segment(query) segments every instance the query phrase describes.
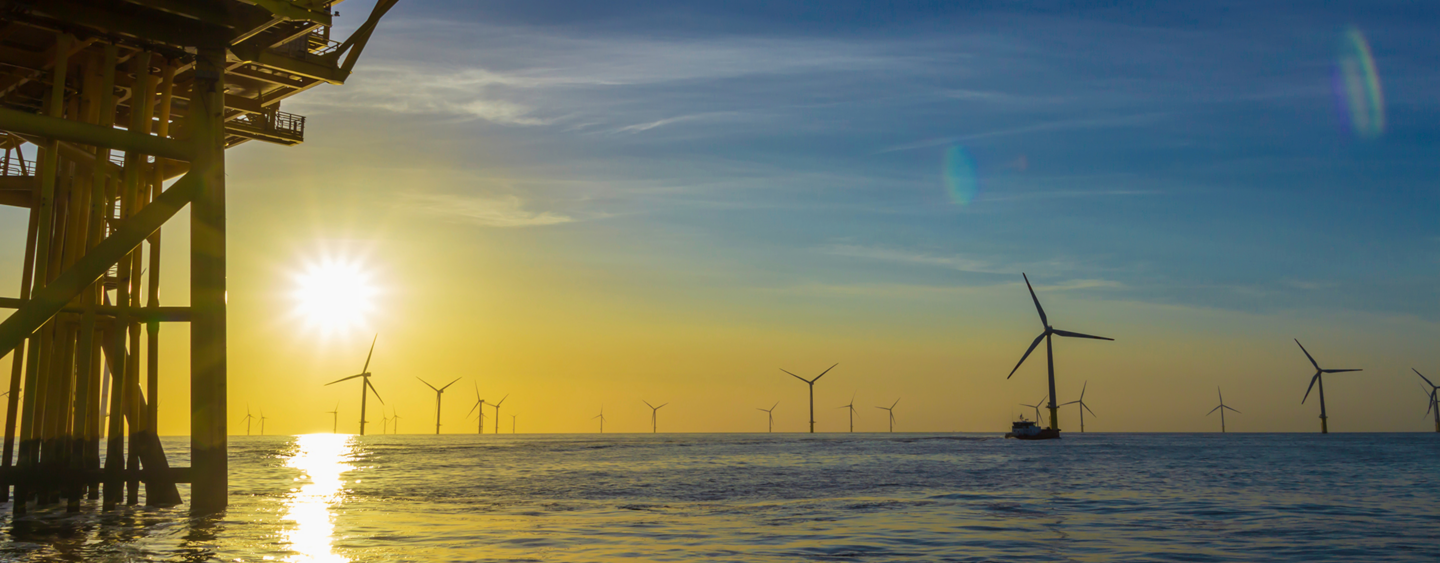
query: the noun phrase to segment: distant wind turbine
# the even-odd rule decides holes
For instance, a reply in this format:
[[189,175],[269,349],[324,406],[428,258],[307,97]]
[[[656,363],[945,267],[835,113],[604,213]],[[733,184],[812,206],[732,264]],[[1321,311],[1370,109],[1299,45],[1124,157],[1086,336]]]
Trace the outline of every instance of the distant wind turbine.
[[497,403],[492,405],[495,410],[495,429],[494,433],[498,435],[498,431],[500,418],[500,408],[504,401],[508,398],[508,393]]
[[395,408],[392,412],[392,425],[391,430],[392,434],[398,434],[398,421],[402,418],[398,413],[398,408]]
[[1217,411],[1220,411],[1220,419],[1222,426],[1222,433],[1226,433],[1226,428],[1224,419],[1225,411],[1228,410],[1240,414],[1241,412],[1224,404],[1223,399],[1223,395],[1221,392],[1219,387],[1217,385],[1217,395],[1220,401],[1219,405],[1210,411],[1207,416]]
[[475,385],[475,392],[477,400],[469,413],[467,413],[467,417],[478,410],[479,412],[477,434],[483,434],[484,420],[483,406],[486,404],[483,398],[481,398],[478,389],[478,385]]
[[385,409],[382,408],[382,434],[389,434],[389,425],[390,417],[386,414]]
[[326,384],[327,386],[357,378],[362,378],[362,396],[360,414],[360,435],[364,435],[366,420],[366,403],[369,392],[373,392],[381,403],[384,404],[378,392],[369,381],[372,375],[368,370],[368,365],[370,362],[378,335],[378,333],[372,341],[372,345],[361,373],[340,379]]
[[338,431],[338,408],[339,404],[338,401],[335,410],[329,411],[328,410],[328,414],[332,414],[332,434],[337,433]]
[[460,378],[458,377],[448,384],[440,388],[435,387],[422,379],[417,377],[423,383],[437,393],[436,422],[436,434],[439,435],[441,426],[441,412],[442,398],[444,391],[457,382]]
[[603,411],[603,405],[600,414],[595,417],[592,417],[592,419],[600,419],[600,433],[604,433],[603,427],[605,419]]
[[1072,404],[1078,404],[1080,407],[1080,415],[1081,432],[1084,432],[1083,414],[1088,410],[1093,416],[1097,416],[1089,408],[1083,401],[1085,391],[1088,386],[1088,382],[1087,380],[1083,386],[1082,384],[1082,391],[1079,400],[1066,403],[1060,406],[1066,406]]
[[517,415],[512,415],[512,435],[516,433],[516,419]]
[[1110,338],[1090,335],[1056,329],[1051,326],[1046,315],[1035,294],[1027,276],[1022,274],[1044,327],[1044,332],[1037,337],[1007,378],[1011,377],[1040,343],[1043,339],[1047,347],[1047,356],[1049,399],[1048,408],[1050,412],[1050,429],[1058,432],[1058,408],[1056,396],[1053,357],[1052,335],[1114,341]]
[[1322,424],[1322,434],[1328,434],[1328,423],[1323,386],[1322,374],[1327,373],[1341,373],[1346,372],[1363,371],[1360,369],[1321,369],[1316,361],[1300,343],[1296,338],[1296,343],[1300,347],[1317,371],[1312,378],[1305,395],[1302,399],[1302,404],[1307,400],[1311,390],[1315,388],[1317,383],[1319,384],[1320,417]]
[[659,409],[669,404],[667,403],[663,404],[657,407],[657,406],[650,405],[647,401],[641,400],[652,409],[652,433],[658,433],[658,418],[657,414]]
[[810,410],[809,429],[809,433],[814,433],[815,420],[814,417],[814,401],[813,392],[815,382],[839,364],[836,363],[813,379],[808,380],[782,368],[781,371],[791,375],[796,378],[806,383],[809,387]]
[[889,415],[889,432],[893,433],[893,426],[895,421],[895,417],[893,411],[895,407],[898,403],[900,399],[896,398],[898,399],[889,407],[876,407],[876,408],[888,411]]
[[247,403],[247,412],[246,416],[241,420],[246,422],[247,432],[246,434],[248,437],[251,433],[251,421],[255,420],[255,417],[250,413],[250,409]]
[[1429,405],[1426,412],[1427,416],[1434,410],[1436,432],[1440,434],[1440,396],[1437,396],[1437,390],[1440,390],[1440,386],[1435,385],[1416,369],[1412,368],[1415,373],[1421,377],[1430,388],[1428,392],[1429,398]]
[[767,413],[768,423],[767,429],[768,428],[767,432],[773,432],[773,411],[778,405],[778,401],[769,409],[757,408],[757,410]]
[[854,396],[852,393],[852,399],[849,404],[841,406],[837,408],[847,408],[849,412],[849,432],[853,433],[853,420],[857,411],[854,405]]
[[265,435],[265,422],[266,418],[264,414],[263,409],[261,409],[261,415],[259,419],[261,423],[260,435],[263,436]]
[[1039,409],[1044,406],[1044,402],[1045,398],[1044,397],[1034,405],[1021,404],[1019,405],[1035,409],[1035,415],[1037,423],[1041,420],[1040,415]]

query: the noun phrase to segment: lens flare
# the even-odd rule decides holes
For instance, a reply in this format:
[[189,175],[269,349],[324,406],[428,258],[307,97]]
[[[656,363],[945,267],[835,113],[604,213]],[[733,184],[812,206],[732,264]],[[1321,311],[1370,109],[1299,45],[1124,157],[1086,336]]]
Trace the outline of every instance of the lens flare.
[[1383,93],[1369,44],[1364,35],[1358,29],[1351,27],[1341,35],[1340,52],[1333,72],[1332,86],[1343,125],[1359,138],[1372,139],[1382,134],[1385,128],[1385,113]]
[[978,194],[980,188],[976,173],[976,168],[973,160],[963,147],[956,145],[951,145],[944,151],[942,177],[951,202],[962,205],[966,205],[972,202]]

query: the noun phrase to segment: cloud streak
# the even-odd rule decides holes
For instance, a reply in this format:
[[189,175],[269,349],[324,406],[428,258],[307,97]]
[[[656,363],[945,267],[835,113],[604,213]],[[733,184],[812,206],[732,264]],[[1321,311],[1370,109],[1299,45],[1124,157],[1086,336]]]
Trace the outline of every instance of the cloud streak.
[[574,218],[561,214],[526,210],[523,202],[517,195],[494,196],[471,196],[451,194],[433,194],[413,193],[406,196],[405,205],[412,210],[479,226],[505,228],[545,226],[574,222]]

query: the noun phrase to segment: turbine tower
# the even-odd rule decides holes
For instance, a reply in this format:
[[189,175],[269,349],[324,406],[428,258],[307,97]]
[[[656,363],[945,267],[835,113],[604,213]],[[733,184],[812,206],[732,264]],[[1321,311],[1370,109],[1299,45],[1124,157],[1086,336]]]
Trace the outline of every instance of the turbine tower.
[[332,434],[337,433],[338,429],[338,408],[339,404],[338,401],[335,410],[329,411],[328,410],[328,414],[332,414]]
[[422,379],[417,377],[423,383],[437,393],[436,422],[436,435],[440,435],[441,419],[441,409],[443,392],[459,380],[461,378],[457,378],[448,384],[440,388],[435,387]]
[[847,408],[849,412],[849,432],[853,434],[853,420],[857,411],[854,405],[854,396],[852,393],[852,399],[849,404],[841,406],[837,408]]
[[246,424],[247,431],[245,435],[250,436],[251,432],[251,427],[250,423],[256,418],[250,413],[250,409],[247,403],[247,411],[246,416],[242,419]]
[[483,406],[486,404],[483,398],[481,398],[478,390],[478,385],[475,385],[475,392],[477,399],[477,401],[467,415],[467,419],[470,414],[475,413],[478,408],[479,413],[477,434],[483,434],[484,421]]
[[767,432],[773,433],[773,411],[778,405],[778,401],[769,409],[757,408],[757,410],[767,413],[768,423],[767,428],[768,428]]
[[1321,369],[1316,361],[1296,338],[1296,343],[1300,347],[1317,371],[1312,378],[1305,395],[1302,399],[1302,405],[1307,400],[1311,390],[1315,388],[1317,383],[1319,384],[1320,417],[1322,425],[1322,434],[1328,434],[1328,418],[1326,409],[1323,385],[1322,374],[1327,373],[1341,373],[1346,372],[1363,371],[1360,369]]
[[398,435],[398,421],[402,418],[398,414],[398,407],[392,411],[392,423],[391,432]]
[[806,383],[809,387],[810,410],[809,429],[809,433],[814,433],[815,420],[814,418],[813,391],[815,382],[839,364],[837,363],[828,368],[813,379],[807,380],[797,375],[782,368],[781,371],[791,375],[796,378]]
[[1440,390],[1440,386],[1435,385],[1416,369],[1412,368],[1415,373],[1421,377],[1430,388],[1428,393],[1429,397],[1429,404],[1426,413],[1428,416],[1434,410],[1436,432],[1440,434],[1440,403],[1437,403],[1437,390]]
[[1083,338],[1114,341],[1110,338],[1090,335],[1057,329],[1051,326],[1046,315],[1035,294],[1027,276],[1022,273],[1044,328],[1042,334],[1037,337],[1007,378],[1011,377],[1040,343],[1043,339],[1046,345],[1048,376],[1050,424],[1049,428],[1058,433],[1058,410],[1055,387],[1052,336]]
[[263,409],[261,409],[261,415],[259,419],[261,423],[260,435],[263,436],[265,435],[265,422],[266,418],[263,412]]
[[362,391],[360,415],[359,427],[361,436],[365,435],[366,413],[366,403],[369,392],[373,392],[383,406],[383,400],[370,382],[370,378],[372,375],[368,370],[368,365],[373,355],[376,340],[378,340],[378,333],[372,340],[372,345],[361,373],[340,379],[326,384],[327,386],[357,378],[362,378]]
[[893,427],[895,420],[893,410],[898,403],[900,399],[896,398],[898,399],[889,407],[876,407],[876,408],[888,411],[889,415],[889,432],[893,434]]
[[492,405],[495,409],[495,425],[494,434],[498,435],[499,424],[500,418],[500,408],[504,401],[508,398],[508,394],[500,399],[500,401],[493,405]]
[[1239,414],[1241,412],[1224,404],[1223,399],[1223,395],[1220,391],[1220,389],[1217,385],[1217,393],[1220,402],[1218,406],[1213,409],[1206,415],[1208,416],[1216,411],[1220,411],[1220,419],[1222,426],[1222,433],[1226,432],[1224,417],[1226,409]]
[[592,417],[592,419],[600,419],[600,433],[604,433],[603,427],[605,419],[603,411],[603,405],[600,414],[595,417]]
[[659,406],[655,406],[651,405],[647,401],[641,400],[652,409],[652,433],[658,433],[657,414],[659,409],[669,404],[667,403],[663,404]]
[[1062,406],[1073,404],[1078,404],[1080,407],[1080,415],[1081,432],[1084,433],[1084,427],[1083,416],[1086,411],[1089,411],[1093,416],[1097,416],[1089,408],[1083,401],[1083,397],[1085,393],[1086,387],[1088,387],[1088,382],[1087,380],[1083,386],[1082,384],[1082,391],[1079,400],[1065,403]]

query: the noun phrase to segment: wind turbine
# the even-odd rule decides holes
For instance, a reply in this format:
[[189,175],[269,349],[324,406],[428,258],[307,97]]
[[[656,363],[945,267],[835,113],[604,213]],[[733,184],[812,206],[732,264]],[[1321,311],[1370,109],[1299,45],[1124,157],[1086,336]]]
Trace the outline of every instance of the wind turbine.
[[385,413],[382,407],[382,434],[389,434],[389,428],[388,424],[390,419]]
[[261,417],[259,417],[261,424],[261,436],[265,436],[265,422],[266,418],[263,412],[263,409],[261,409]]
[[1083,397],[1085,392],[1086,387],[1088,387],[1088,382],[1087,380],[1083,386],[1082,384],[1082,391],[1079,400],[1065,403],[1062,406],[1073,404],[1078,404],[1080,407],[1080,414],[1081,432],[1084,432],[1083,416],[1085,411],[1089,411],[1093,416],[1097,416],[1089,408],[1083,401]]
[[770,409],[757,408],[757,410],[767,413],[768,421],[768,428],[767,432],[773,432],[773,411],[778,405],[778,400],[776,404]]
[[1040,413],[1039,409],[1044,405],[1044,401],[1045,399],[1042,395],[1042,400],[1033,405],[1022,404],[1019,406],[1023,406],[1035,409],[1035,413],[1036,421],[1040,421]]
[[512,415],[512,435],[516,433],[516,419],[517,415]]
[[475,385],[475,393],[478,401],[472,407],[471,411],[467,415],[467,419],[470,414],[475,413],[477,409],[479,410],[478,427],[477,434],[483,434],[484,421],[483,406],[486,404],[483,398],[481,398],[478,390],[478,385]]
[[362,378],[362,396],[360,414],[360,435],[364,436],[366,409],[366,403],[368,392],[374,392],[378,400],[383,404],[383,400],[370,382],[370,378],[372,374],[368,372],[368,365],[373,355],[375,343],[378,338],[378,333],[372,341],[372,345],[366,361],[361,373],[340,379],[326,384],[327,386],[356,378]]
[[392,423],[391,432],[394,434],[398,434],[398,422],[401,418],[398,414],[398,408],[395,408],[392,412]]
[[1321,369],[1316,361],[1300,343],[1296,338],[1296,343],[1300,347],[1317,371],[1313,377],[1305,395],[1302,399],[1302,404],[1306,401],[1311,390],[1319,383],[1319,397],[1321,413],[1320,417],[1322,424],[1322,434],[1328,434],[1328,418],[1326,410],[1323,387],[1322,373],[1337,373],[1359,371],[1363,371],[1360,369]]
[[1011,377],[1040,343],[1043,339],[1047,347],[1047,355],[1049,399],[1048,408],[1050,412],[1050,430],[1058,432],[1058,410],[1055,387],[1052,335],[1114,341],[1110,338],[1090,335],[1056,329],[1049,324],[1048,319],[1034,292],[1026,274],[1022,274],[1044,327],[1044,332],[1037,337],[1007,378]]
[[598,418],[600,421],[600,433],[604,434],[603,433],[603,427],[605,419],[603,411],[603,405],[599,415],[592,417],[592,420]]
[[888,411],[889,415],[889,432],[893,433],[893,427],[895,420],[893,410],[898,403],[900,399],[896,398],[898,399],[889,407],[876,407],[876,408]]
[[658,431],[657,416],[658,410],[669,404],[667,403],[663,404],[657,407],[657,406],[650,405],[647,401],[641,400],[652,409],[652,433],[656,433]]
[[436,424],[436,435],[440,435],[441,419],[441,400],[445,389],[457,382],[461,378],[457,378],[443,387],[437,389],[432,385],[422,379],[417,377],[423,383],[437,393]]
[[810,433],[814,433],[814,428],[815,422],[814,418],[813,395],[814,383],[839,364],[837,363],[828,368],[814,379],[808,380],[782,368],[781,371],[791,375],[796,378],[804,382],[809,386],[810,406]]
[[1436,432],[1440,434],[1440,402],[1436,402],[1440,396],[1437,396],[1437,390],[1440,390],[1440,386],[1437,386],[1413,368],[1411,370],[1421,377],[1430,388],[1428,393],[1429,397],[1429,404],[1426,413],[1427,415],[1434,411]]
[[338,401],[335,410],[329,411],[327,412],[332,415],[332,434],[337,433],[338,429],[338,405],[339,405]]
[[498,435],[498,431],[500,418],[500,408],[504,401],[508,398],[508,394],[497,403],[492,405],[495,409],[495,429],[494,433]]
[[854,406],[854,396],[852,393],[852,399],[850,403],[846,405],[843,405],[837,408],[848,408],[849,412],[849,432],[853,433],[853,420],[855,416],[856,412],[856,408]]
[[1217,394],[1219,398],[1220,404],[1207,414],[1207,417],[1217,411],[1220,411],[1220,419],[1222,426],[1222,433],[1226,433],[1226,428],[1224,418],[1225,410],[1229,410],[1238,414],[1242,413],[1241,412],[1228,406],[1223,403],[1223,395],[1220,391],[1220,389],[1217,385]]
[[249,436],[251,432],[251,428],[250,423],[256,418],[250,413],[250,409],[247,403],[247,412],[246,416],[241,420],[247,423],[246,424],[247,431],[246,435]]

